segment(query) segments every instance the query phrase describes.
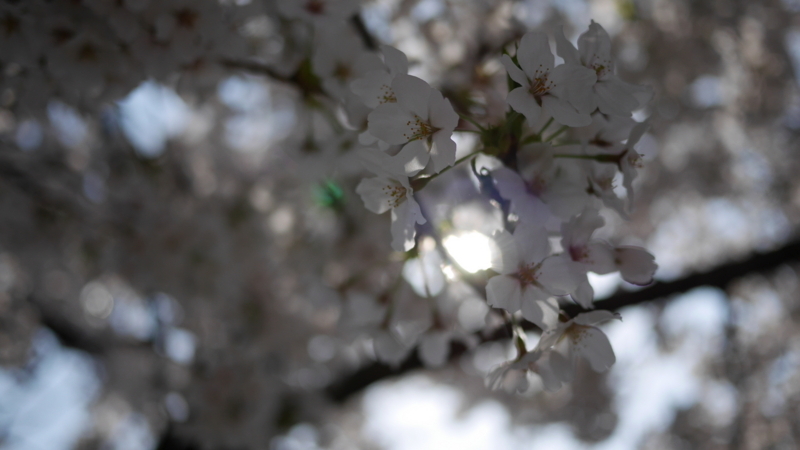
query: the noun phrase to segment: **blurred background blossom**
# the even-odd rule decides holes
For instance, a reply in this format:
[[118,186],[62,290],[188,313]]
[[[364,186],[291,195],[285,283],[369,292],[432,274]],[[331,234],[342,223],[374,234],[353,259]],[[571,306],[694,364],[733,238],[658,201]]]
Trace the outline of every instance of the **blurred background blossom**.
[[[668,284],[698,274],[690,291],[651,299],[620,310],[624,321],[604,326],[618,359],[607,375],[581,370],[572,386],[548,394],[536,379],[521,397],[484,389],[483,376],[514,353],[508,340],[482,342],[473,352],[453,353],[441,369],[416,371],[377,365],[372,336],[346,334],[350,285],[386,288],[400,272],[414,292],[453,290],[463,301],[453,315],[465,329],[480,330],[487,310],[479,295],[457,280],[455,267],[425,255],[406,261],[385,258],[389,236],[385,218],[365,212],[354,190],[361,167],[344,151],[355,145],[336,129],[344,123],[297,88],[307,30],[280,16],[273,1],[222,1],[196,16],[226,40],[169,40],[187,55],[205,55],[218,61],[161,59],[135,25],[146,1],[106,2],[88,0],[55,7],[43,1],[0,3],[0,24],[11,37],[11,20],[21,8],[53,8],[50,33],[77,33],[76,24],[91,23],[125,37],[125,48],[151,56],[147,77],[135,66],[104,77],[102,91],[70,91],[35,70],[11,40],[1,43],[0,147],[0,447],[10,449],[335,449],[548,448],[568,449],[797,448],[800,444],[800,256],[796,244],[800,222],[800,3],[790,0],[700,2],[685,0],[364,0],[358,18],[374,41],[394,45],[409,56],[410,72],[440,88],[456,107],[486,120],[503,114],[505,94],[500,52],[532,28],[565,35],[573,42],[593,18],[610,33],[620,76],[655,89],[654,101],[634,116],[653,125],[638,147],[649,159],[637,181],[637,200],[630,222],[606,213],[602,238],[620,244],[643,245],[657,257],[657,280]],[[422,250],[443,245],[454,262],[472,274],[488,267],[487,238],[503,221],[477,190],[478,179],[462,166],[427,187],[421,198],[434,221],[450,227],[441,245],[430,239]],[[599,299],[633,289],[616,275],[591,277]],[[747,271],[720,286],[708,273],[740,263]],[[92,67],[59,67],[63,54],[49,63],[72,79],[94,73]],[[460,157],[477,145],[473,135],[456,134]],[[758,252],[780,255],[770,266],[747,265]],[[229,28],[216,31],[214,11],[223,11]],[[441,267],[442,280],[425,277],[430,265]],[[376,369],[358,385],[365,366]]]

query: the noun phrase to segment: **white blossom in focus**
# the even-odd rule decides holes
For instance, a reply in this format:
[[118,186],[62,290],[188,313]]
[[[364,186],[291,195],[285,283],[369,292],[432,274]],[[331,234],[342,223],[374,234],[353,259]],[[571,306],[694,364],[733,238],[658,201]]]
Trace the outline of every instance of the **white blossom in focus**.
[[581,165],[571,161],[555,160],[553,148],[547,144],[533,144],[518,152],[518,172],[502,166],[492,172],[493,179],[501,196],[511,202],[513,210],[523,221],[544,226],[549,229],[558,229],[561,220],[565,220],[580,212],[590,199],[583,184],[586,178]]
[[588,279],[587,272],[593,272],[599,274],[607,274],[617,270],[614,261],[614,251],[610,244],[596,239],[592,239],[592,235],[596,229],[601,228],[605,222],[597,209],[588,208],[580,214],[574,217],[569,221],[562,224],[562,247],[575,263],[574,267],[580,278],[580,283],[577,289],[572,295],[576,302],[585,308],[589,309],[593,308],[594,291]]
[[406,55],[401,51],[393,47],[386,45],[381,45],[381,53],[383,57],[383,66],[377,69],[364,74],[353,81],[350,85],[351,90],[363,101],[366,106],[373,109],[384,103],[392,103],[397,101],[396,95],[392,88],[392,82],[397,75],[406,75],[408,71],[408,60]]
[[521,85],[508,93],[507,102],[512,108],[525,116],[529,124],[533,125],[537,123],[543,111],[553,117],[560,124],[574,127],[585,126],[591,123],[591,105],[587,100],[590,96],[592,86],[597,79],[594,72],[578,64],[564,64],[554,67],[554,56],[551,52],[547,36],[541,32],[528,32],[522,39],[517,50],[516,58],[519,66],[507,55],[503,55],[501,60],[512,80]]
[[422,224],[426,222],[414,197],[408,178],[389,156],[382,152],[376,151],[361,151],[362,161],[366,168],[378,176],[362,180],[355,190],[361,197],[367,209],[379,215],[391,209],[391,219],[392,247],[398,251],[407,251],[414,247],[414,238],[416,234],[415,224]]
[[586,98],[590,112],[598,108],[604,114],[628,117],[635,110],[645,105],[653,96],[652,88],[632,84],[621,80],[614,72],[614,65],[611,56],[611,43],[609,35],[598,23],[592,21],[588,30],[579,37],[577,49],[566,39],[563,32],[556,35],[557,54],[564,59],[567,64],[581,65],[596,72],[596,82],[592,87],[592,94]]
[[388,102],[378,105],[369,116],[368,132],[388,144],[404,146],[396,157],[400,161],[404,161],[404,167],[407,174],[412,175],[424,169],[431,159],[433,163],[433,170],[437,173],[455,162],[456,145],[451,136],[459,120],[449,101],[438,91],[419,78],[399,73],[394,79],[391,87],[397,102]]
[[550,255],[550,246],[545,229],[520,222],[513,234],[503,231],[496,233],[495,238],[499,253],[493,260],[493,269],[500,274],[489,279],[487,286],[487,301],[490,306],[504,309],[512,313],[521,310],[524,318],[545,330],[553,327],[557,324],[559,310],[558,301],[552,296],[561,296],[569,294],[577,287],[579,280],[571,268],[572,261],[564,254]]
[[541,376],[545,388],[550,391],[558,390],[564,383],[568,383],[573,380],[576,366],[579,359],[586,360],[595,372],[605,372],[617,361],[607,335],[594,325],[613,319],[621,319],[618,314],[607,311],[594,311],[586,313],[581,313],[571,320],[559,323],[556,328],[545,331],[541,337],[535,349],[530,354],[528,367]]

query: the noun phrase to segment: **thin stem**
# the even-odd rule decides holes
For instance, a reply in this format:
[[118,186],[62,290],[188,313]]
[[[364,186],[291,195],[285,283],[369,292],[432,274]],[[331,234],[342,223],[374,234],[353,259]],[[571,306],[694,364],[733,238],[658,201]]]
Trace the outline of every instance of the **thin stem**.
[[429,182],[440,175],[446,172],[450,169],[456,166],[470,158],[482,152],[482,150],[477,150],[455,161],[453,165],[446,167],[439,172],[430,176],[417,178],[411,181],[416,184],[416,186],[412,185],[415,192],[421,190]]
[[458,113],[459,117],[470,123],[474,125],[481,131],[485,131],[485,128],[478,123],[478,122],[464,114]]
[[573,154],[554,154],[553,157],[560,158],[583,159],[593,160],[601,163],[620,164],[620,159],[624,154],[617,155],[611,154],[579,155]]
[[443,170],[438,173],[431,176],[430,178],[433,178],[445,172],[451,168],[454,167],[470,158],[482,152],[482,150],[477,150],[455,161],[453,165],[445,168]]
[[541,135],[539,134],[534,134],[527,137],[520,142],[521,145],[524,145],[536,142],[541,142]]
[[566,146],[577,145],[581,144],[581,142],[577,141],[566,141],[558,144],[552,145],[553,148]]
[[551,142],[554,138],[558,136],[568,129],[569,127],[565,125],[551,135],[546,139],[545,138],[544,142]]
[[540,130],[537,134],[537,135],[541,136],[544,132],[551,124],[554,120],[555,119],[551,117]]
[[555,158],[561,158],[580,159],[584,159],[597,160],[596,155],[587,155],[565,154],[553,154],[554,159]]

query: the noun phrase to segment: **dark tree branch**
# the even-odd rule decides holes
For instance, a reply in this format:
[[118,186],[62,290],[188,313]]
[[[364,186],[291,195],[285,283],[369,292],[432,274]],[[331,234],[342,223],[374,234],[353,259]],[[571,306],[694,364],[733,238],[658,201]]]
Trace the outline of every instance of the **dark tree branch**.
[[[725,289],[733,282],[750,274],[768,272],[784,264],[797,263],[800,259],[800,239],[796,239],[773,251],[765,253],[755,253],[745,260],[723,264],[707,271],[696,273],[674,281],[666,282],[657,282],[645,288],[635,291],[626,291],[621,289],[607,299],[598,301],[596,305],[598,309],[615,310],[625,307],[676,295],[698,287],[708,286]],[[383,379],[400,375],[424,367],[415,350],[400,366],[394,368],[378,362],[360,369],[328,386],[326,392],[329,398],[336,402],[342,402],[368,386]],[[502,328],[488,336],[481,336],[481,340],[485,342],[510,338],[508,329]],[[461,356],[467,349],[461,344],[451,344],[450,361],[454,360]],[[571,304],[562,308],[571,318],[584,310],[578,305]],[[530,329],[535,328],[534,324],[526,323],[526,328]]]

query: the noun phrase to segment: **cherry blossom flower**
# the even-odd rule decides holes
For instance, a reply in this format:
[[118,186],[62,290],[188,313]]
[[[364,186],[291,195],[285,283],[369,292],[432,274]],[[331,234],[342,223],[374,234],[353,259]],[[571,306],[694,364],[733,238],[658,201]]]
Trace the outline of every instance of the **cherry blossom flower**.
[[572,263],[568,256],[562,254],[550,256],[550,245],[544,228],[529,225],[521,221],[512,235],[505,231],[498,232],[495,236],[499,254],[494,258],[493,269],[500,274],[488,280],[487,289],[487,301],[490,306],[504,309],[512,313],[522,310],[523,317],[543,329],[550,329],[556,325],[559,311],[557,300],[552,297],[570,294],[577,286],[579,281],[571,267]]
[[624,246],[614,247],[608,243],[600,240],[591,238],[595,230],[601,228],[605,222],[596,208],[588,208],[581,213],[562,225],[562,246],[572,259],[580,280],[578,287],[572,295],[573,299],[585,308],[592,308],[593,290],[588,280],[587,272],[606,274],[618,271],[624,280],[630,283],[638,285],[646,285],[652,282],[654,273],[657,268],[652,255],[641,247],[631,246]]
[[337,99],[344,100],[350,91],[350,84],[355,80],[367,74],[381,69],[384,65],[376,54],[364,50],[361,40],[352,32],[351,28],[338,23],[318,28],[311,62],[314,72],[322,81],[323,88]]
[[573,299],[585,308],[593,308],[592,304],[594,292],[586,273],[590,271],[600,274],[606,274],[617,270],[614,261],[614,251],[610,244],[591,238],[595,230],[602,227],[605,222],[597,209],[588,208],[580,214],[574,217],[569,221],[562,224],[562,246],[575,264],[574,267],[580,278],[580,282],[576,290],[572,295]]
[[522,393],[526,391],[530,384],[528,378],[528,374],[531,370],[531,366],[540,355],[532,352],[527,352],[514,360],[503,363],[491,370],[486,378],[486,386],[491,389],[495,390],[502,389],[508,393]]
[[529,369],[539,374],[542,378],[546,390],[553,391],[558,390],[564,384],[573,380],[576,366],[579,359],[586,360],[594,371],[603,372],[607,370],[615,363],[616,359],[610,343],[606,335],[594,325],[613,319],[622,319],[618,314],[607,311],[593,311],[586,313],[581,313],[571,320],[559,323],[557,327],[544,332],[534,350],[527,359]]
[[350,85],[351,90],[363,101],[366,106],[373,109],[384,103],[392,103],[397,101],[396,95],[392,88],[392,83],[395,77],[400,74],[407,75],[408,67],[408,60],[406,55],[401,51],[393,47],[386,45],[380,46],[383,59],[383,65],[382,67],[364,74],[353,81]]
[[524,115],[531,125],[536,124],[544,111],[550,115],[560,124],[575,127],[590,125],[591,119],[592,105],[585,99],[591,95],[591,87],[597,79],[594,72],[578,64],[563,64],[555,67],[547,36],[541,32],[530,32],[523,36],[517,51],[518,67],[508,55],[503,55],[501,60],[512,80],[521,85],[508,93],[507,101],[512,108]]
[[632,207],[634,198],[633,182],[638,174],[638,170],[643,166],[642,157],[634,148],[649,127],[649,122],[642,122],[633,127],[628,138],[621,151],[618,166],[623,175],[623,185],[626,189],[628,198],[629,209]]
[[405,170],[407,174],[412,175],[425,168],[429,161],[433,160],[433,170],[437,173],[455,162],[456,145],[451,136],[459,120],[449,101],[438,91],[419,78],[399,73],[394,79],[391,87],[397,101],[380,104],[370,113],[368,129],[370,134],[389,144],[404,146],[396,158],[405,162]]
[[547,144],[535,144],[525,148],[517,153],[519,170],[517,173],[503,166],[493,170],[492,175],[500,195],[511,202],[514,212],[525,222],[544,226],[549,229],[558,228],[561,220],[568,219],[581,211],[589,200],[583,181],[586,177],[580,165],[573,161],[559,162],[553,156],[553,149]]
[[627,83],[618,78],[614,71],[613,61],[611,57],[611,42],[608,34],[600,25],[592,21],[588,30],[579,37],[577,50],[565,37],[563,32],[556,36],[557,54],[564,59],[567,64],[578,64],[590,69],[596,73],[596,82],[592,87],[592,94],[585,98],[590,112],[597,108],[604,114],[620,116],[630,116],[631,112],[645,105],[652,97],[653,93],[651,88]]
[[360,153],[364,166],[378,176],[362,180],[355,190],[361,197],[367,209],[379,215],[391,209],[391,219],[392,247],[398,251],[407,251],[414,247],[414,238],[416,234],[415,224],[422,224],[426,222],[414,197],[408,178],[403,171],[398,169],[391,157],[382,152],[376,151],[364,151]]
[[644,249],[640,247],[632,246],[619,246],[614,249],[614,260],[616,267],[620,272],[621,277],[626,281],[632,284],[642,286],[652,283],[654,274],[658,267],[655,261],[655,257]]

